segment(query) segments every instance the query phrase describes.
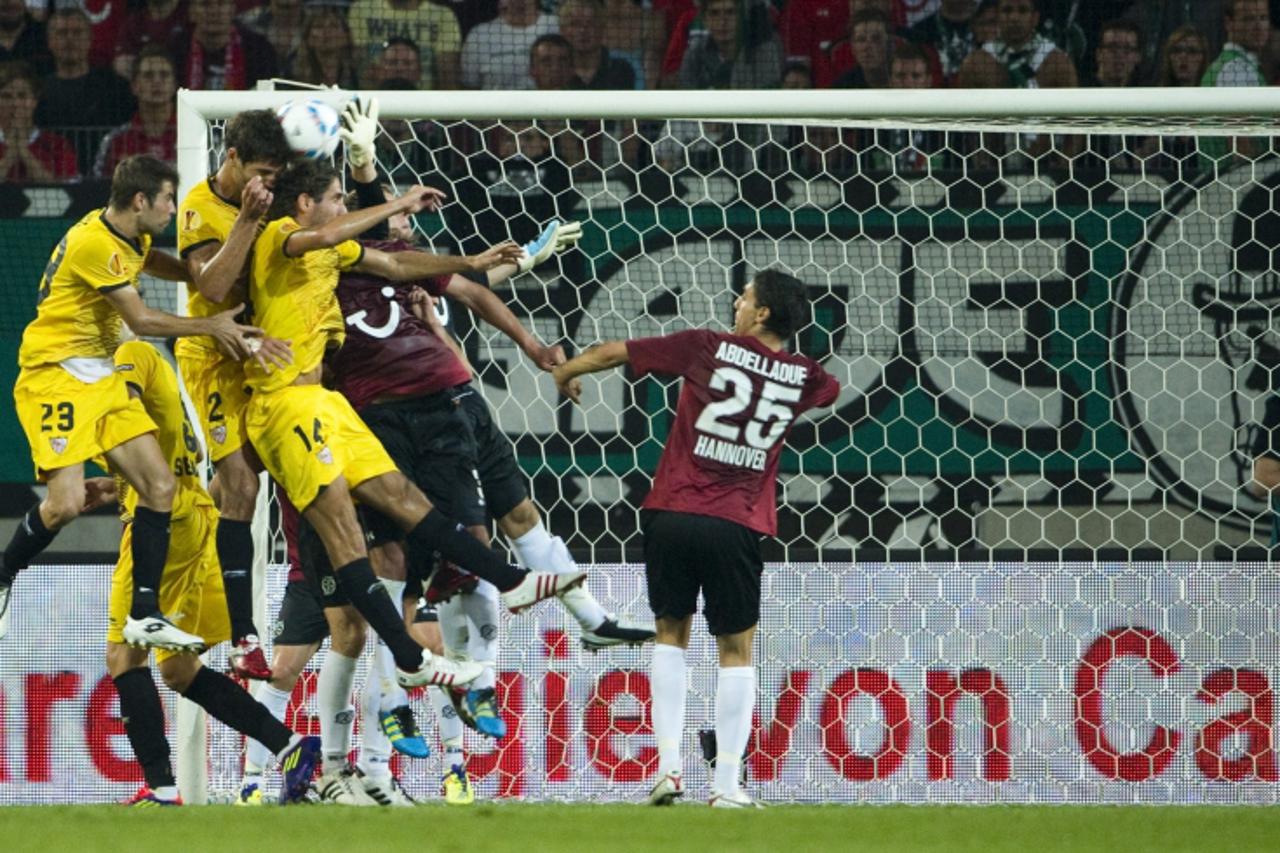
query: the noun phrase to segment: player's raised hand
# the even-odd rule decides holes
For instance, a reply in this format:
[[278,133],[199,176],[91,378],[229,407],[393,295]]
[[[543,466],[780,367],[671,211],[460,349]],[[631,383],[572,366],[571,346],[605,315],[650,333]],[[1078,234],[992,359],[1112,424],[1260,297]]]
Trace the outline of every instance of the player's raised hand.
[[418,185],[410,188],[399,197],[404,206],[404,213],[415,214],[424,210],[431,211],[438,210],[448,197],[446,193],[436,188]]
[[575,246],[582,236],[582,225],[574,221],[564,222],[552,219],[544,228],[537,238],[521,247],[522,254],[517,266],[519,273],[527,272],[555,255]]
[[581,380],[575,376],[570,374],[565,370],[563,365],[558,365],[551,372],[559,392],[577,404],[581,405],[581,397],[582,387]]
[[351,169],[359,169],[373,162],[375,140],[378,130],[379,105],[376,98],[361,99],[357,96],[347,103],[341,115],[339,135],[346,145],[346,160]]
[[249,221],[256,222],[265,216],[273,200],[273,193],[268,189],[260,176],[253,176],[246,185],[242,195],[239,216]]
[[484,272],[506,264],[518,264],[523,251],[521,247],[509,240],[491,247],[476,255],[468,256],[469,264],[473,272]]

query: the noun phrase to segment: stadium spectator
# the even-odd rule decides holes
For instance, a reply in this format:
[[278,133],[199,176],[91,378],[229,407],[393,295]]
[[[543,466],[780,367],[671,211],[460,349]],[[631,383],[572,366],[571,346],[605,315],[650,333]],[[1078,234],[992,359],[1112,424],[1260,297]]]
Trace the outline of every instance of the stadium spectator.
[[6,183],[19,184],[60,182],[75,178],[77,174],[75,151],[70,142],[56,132],[37,129],[34,120],[39,91],[38,82],[30,66],[23,62],[15,61],[0,65],[0,176]]
[[848,40],[837,44],[833,48],[829,64],[822,68],[819,79],[825,72],[831,87],[845,89],[884,88],[888,85],[890,46],[889,20],[884,13],[876,9],[864,9],[852,15]]
[[42,76],[52,72],[54,62],[48,50],[44,24],[35,19],[22,0],[0,0],[0,63],[18,60],[26,62],[35,74]]
[[352,50],[352,36],[343,7],[308,3],[304,19],[302,44],[285,74],[291,79],[310,84],[351,89],[359,89],[359,81]]
[[633,67],[637,88],[655,88],[660,78],[662,58],[666,45],[662,16],[647,4],[638,3],[633,0],[602,0],[603,44],[614,57],[624,60]]
[[1142,54],[1141,33],[1137,26],[1126,20],[1111,20],[1101,27],[1095,61],[1095,74],[1088,80],[1087,85],[1102,87],[1121,88],[1137,85],[1137,75]]
[[975,50],[962,65],[956,83],[963,88],[1034,88],[1075,87],[1078,83],[1077,72],[1068,55],[1047,38],[1037,32],[1040,16],[1037,0],[998,0],[999,40],[984,44],[980,50]]
[[632,63],[614,55],[603,43],[605,27],[599,0],[563,0],[559,10],[559,31],[572,49],[573,75],[581,88],[592,90],[627,90],[637,88],[636,70]]
[[906,36],[911,42],[930,46],[937,51],[944,81],[950,83],[957,73],[961,65],[977,45],[971,24],[979,5],[978,0],[942,0],[936,12],[918,21],[907,30]]
[[[348,12],[356,54],[369,74],[383,47],[393,36],[407,39],[420,48],[420,65],[424,73],[418,82],[421,88],[431,90],[452,90],[460,87],[459,67],[462,36],[457,18],[452,10],[425,0],[357,0]],[[521,50],[522,61],[528,56],[526,43]]]
[[1265,86],[1267,82],[1258,57],[1270,37],[1270,13],[1267,0],[1226,0],[1223,10],[1223,27],[1227,38],[1221,51],[1205,72],[1201,82],[1203,86],[1230,87]]
[[548,34],[538,38],[530,48],[529,63],[529,74],[537,90],[562,90],[582,88],[582,82],[574,75],[574,49],[568,40],[561,34]]
[[1174,31],[1165,42],[1159,54],[1158,73],[1155,81],[1157,85],[1166,87],[1199,86],[1208,65],[1209,53],[1209,43],[1204,34],[1194,26],[1186,25]]
[[269,0],[263,5],[252,9],[240,16],[239,20],[248,28],[269,41],[278,58],[293,57],[301,46],[304,17],[303,0]]
[[974,39],[975,50],[988,43],[999,40],[999,23],[998,0],[980,0],[978,8],[969,22]]
[[477,25],[468,36],[462,48],[461,69],[463,87],[474,89],[531,89],[534,84],[528,73],[528,55],[534,41],[540,36],[558,31],[556,17],[540,12],[536,0],[502,0],[498,17],[491,21]]
[[370,88],[378,88],[385,81],[399,80],[408,82],[413,90],[419,88],[423,72],[420,47],[411,39],[399,36],[393,36],[384,43],[376,61],[368,66],[366,72],[366,85]]
[[270,42],[234,19],[234,0],[192,0],[190,11],[192,27],[190,37],[184,37],[171,45],[182,85],[192,89],[221,90],[251,90],[258,81],[276,76],[279,63]]
[[680,70],[680,87],[688,89],[761,89],[778,87],[784,62],[782,43],[770,20],[767,8],[751,0],[705,0],[701,10],[705,30],[692,33]]
[[689,33],[699,14],[699,7],[696,0],[653,0],[653,8],[662,23],[662,56],[658,86],[668,88],[678,86],[678,74],[689,39]]
[[464,40],[475,26],[492,20],[497,17],[500,4],[500,0],[432,0],[437,4],[453,11],[460,28],[461,36]]
[[[96,67],[110,67],[117,53],[117,47],[123,35],[122,28],[128,17],[129,11],[126,4],[117,0],[71,0],[72,4],[80,6],[85,12],[91,23],[91,37],[90,64]],[[61,7],[64,3],[58,0],[54,7]]]
[[135,61],[142,48],[148,44],[156,44],[170,48],[187,39],[191,32],[189,0],[146,0],[145,5],[130,12],[121,28],[121,39],[118,45],[114,67],[118,74],[127,79],[132,79]]
[[77,153],[77,172],[87,175],[91,172],[97,150],[107,130],[127,120],[137,107],[128,82],[109,69],[90,66],[91,23],[79,6],[57,8],[46,23],[49,47],[54,60],[54,72],[43,80],[35,117],[36,126],[60,131],[74,141]]
[[176,161],[176,124],[175,99],[177,88],[177,76],[172,58],[160,45],[150,44],[143,48],[136,61],[132,85],[133,92],[137,100],[137,111],[127,123],[115,129],[102,140],[93,173],[99,177],[110,177],[121,160],[136,154],[149,154],[167,162]]
[[[904,128],[876,130],[874,137],[876,145],[870,148],[863,169],[871,171],[888,171],[900,175],[920,174],[928,170],[935,156],[945,148],[943,132]],[[931,88],[935,82],[929,55],[920,45],[906,43],[896,48],[891,61],[887,84],[888,88],[901,90]]]
[[1217,55],[1225,39],[1223,28],[1223,10],[1225,0],[1201,0],[1174,2],[1163,0],[1156,2],[1134,2],[1122,17],[1136,24],[1142,34],[1144,53],[1138,77],[1144,81],[1154,81],[1160,73],[1160,57],[1156,52],[1179,29],[1189,25],[1195,27],[1208,42],[1208,57]]

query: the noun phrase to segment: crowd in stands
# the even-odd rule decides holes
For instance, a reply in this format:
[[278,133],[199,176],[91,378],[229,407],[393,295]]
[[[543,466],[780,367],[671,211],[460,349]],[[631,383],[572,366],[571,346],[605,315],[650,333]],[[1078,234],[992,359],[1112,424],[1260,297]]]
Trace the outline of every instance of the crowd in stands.
[[[0,178],[9,183],[44,183],[108,176],[120,158],[143,151],[174,159],[176,88],[245,90],[270,77],[354,89],[531,89],[1006,88],[1100,86],[1263,86],[1280,81],[1279,0],[0,0]],[[706,129],[672,123],[642,155],[634,145],[620,156],[648,156],[668,169],[679,166],[673,153],[706,136]],[[932,156],[924,139],[900,133],[898,142],[924,161]],[[555,152],[572,164],[592,159],[591,150]]]

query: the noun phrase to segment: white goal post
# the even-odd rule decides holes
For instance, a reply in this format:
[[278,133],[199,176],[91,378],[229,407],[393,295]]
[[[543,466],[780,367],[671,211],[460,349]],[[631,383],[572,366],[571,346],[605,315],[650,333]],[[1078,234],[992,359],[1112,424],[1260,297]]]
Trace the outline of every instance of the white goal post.
[[[608,126],[648,123],[654,161],[614,186],[630,155],[615,155],[588,178],[563,169],[573,217],[590,222],[579,267],[560,284],[538,272],[504,292],[523,321],[576,345],[724,321],[726,284],[741,285],[742,271],[780,264],[814,289],[815,323],[798,344],[823,356],[847,388],[832,413],[797,425],[814,449],[789,457],[781,476],[782,530],[770,566],[788,568],[766,591],[760,735],[753,770],[774,799],[1090,802],[1277,802],[1271,685],[1280,681],[1280,649],[1267,630],[1280,612],[1280,585],[1264,581],[1265,564],[1228,562],[1266,539],[1268,507],[1246,491],[1249,454],[1269,391],[1258,377],[1280,363],[1280,337],[1273,321],[1280,223],[1267,206],[1280,172],[1267,147],[1280,132],[1280,89],[1035,90],[514,92],[179,91],[177,121],[180,198],[213,168],[210,128],[239,112],[316,96],[340,108],[354,94],[378,98],[381,118],[447,125],[431,144],[411,133],[404,145],[472,164],[486,145],[455,151],[449,130],[545,122],[557,133],[624,147]],[[653,466],[674,397],[667,385],[610,378],[588,388],[596,403],[569,412],[511,348],[475,328],[468,339],[501,427],[512,437],[552,529],[607,578],[611,606],[643,612],[634,518],[644,468]],[[545,738],[521,745],[540,776],[501,756],[489,762],[499,795],[573,799],[600,794],[555,761],[589,764],[628,795],[639,789],[650,748],[634,727],[645,712],[608,705],[616,695],[643,703],[648,691],[612,674],[642,670],[639,657],[580,661],[553,644],[562,627],[553,619],[512,628],[509,691],[546,719]],[[465,176],[497,195],[489,225],[503,229],[511,208],[531,217],[562,211],[556,198],[530,212],[539,172],[521,184],[498,156],[487,178]],[[191,802],[210,780],[204,721],[180,703],[180,785]],[[266,628],[268,530],[265,500],[256,526],[255,619]],[[741,125],[746,167],[734,174],[715,128]],[[591,696],[580,728],[558,715],[548,696]],[[652,187],[668,122],[692,126]],[[473,236],[446,219],[427,236],[454,252]],[[695,680],[691,721],[708,719],[710,682]],[[1176,158],[1156,164],[1166,139],[1192,139]],[[406,155],[396,184],[429,173]],[[979,722],[950,725],[956,702]],[[897,157],[896,145],[919,148],[910,164]],[[1202,155],[1214,143],[1240,155]],[[787,758],[798,741],[814,755]],[[919,568],[894,560],[909,551]]]

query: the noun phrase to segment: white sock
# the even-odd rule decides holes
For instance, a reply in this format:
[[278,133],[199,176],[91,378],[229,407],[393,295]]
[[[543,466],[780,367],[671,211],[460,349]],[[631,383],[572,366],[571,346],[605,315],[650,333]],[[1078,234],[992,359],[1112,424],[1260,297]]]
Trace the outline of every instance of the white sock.
[[447,656],[451,652],[465,652],[467,648],[468,622],[462,603],[463,595],[455,595],[447,601],[437,605],[438,624],[440,628],[443,647]]
[[431,686],[428,690],[438,724],[440,742],[443,748],[444,772],[448,771],[454,763],[462,763],[463,737],[463,724],[456,712],[449,697],[442,688]]
[[[380,706],[383,693],[381,686],[381,677],[376,671],[378,659],[375,655],[375,666],[369,675],[361,702],[361,710],[362,734],[359,759],[359,767],[370,776],[385,780],[390,774],[390,763],[392,747],[382,728],[380,718]],[[379,651],[386,651],[383,646]]]
[[[246,738],[246,754],[244,766],[244,776],[261,778],[265,768],[272,762],[272,752],[253,738]],[[255,697],[278,720],[284,720],[291,694],[280,690],[267,683],[262,683]]]
[[[369,681],[369,685],[376,685],[379,702],[377,708],[378,712],[386,712],[400,706],[409,704],[408,695],[399,685],[396,679],[396,670],[394,658],[385,643],[379,638],[376,644]],[[403,617],[403,592],[406,585],[406,581],[384,580],[384,584],[398,613]]]
[[324,767],[329,770],[339,769],[346,766],[350,749],[354,709],[351,704],[352,692],[357,659],[340,654],[330,648],[326,653],[317,682],[316,698],[321,731],[321,744]]
[[[561,574],[579,571],[577,565],[562,539],[551,536],[540,520],[534,527],[521,536],[510,540],[518,562],[522,567]],[[562,594],[560,599],[583,630],[595,630],[608,618],[608,614],[586,587],[585,583]]]
[[681,743],[683,738],[687,684],[685,651],[677,646],[655,644],[650,671],[652,698],[652,720],[659,750],[659,775],[682,771]]
[[178,797],[178,790],[176,786],[160,786],[152,790],[156,797],[162,800],[172,801]]
[[459,596],[462,610],[466,616],[468,634],[466,644],[467,655],[484,667],[484,672],[469,686],[474,689],[490,689],[495,687],[500,625],[497,588],[488,582],[481,580],[474,592]]
[[717,753],[712,791],[723,794],[732,794],[739,791],[742,758],[749,739],[755,702],[756,678],[754,666],[720,667],[715,702]]

